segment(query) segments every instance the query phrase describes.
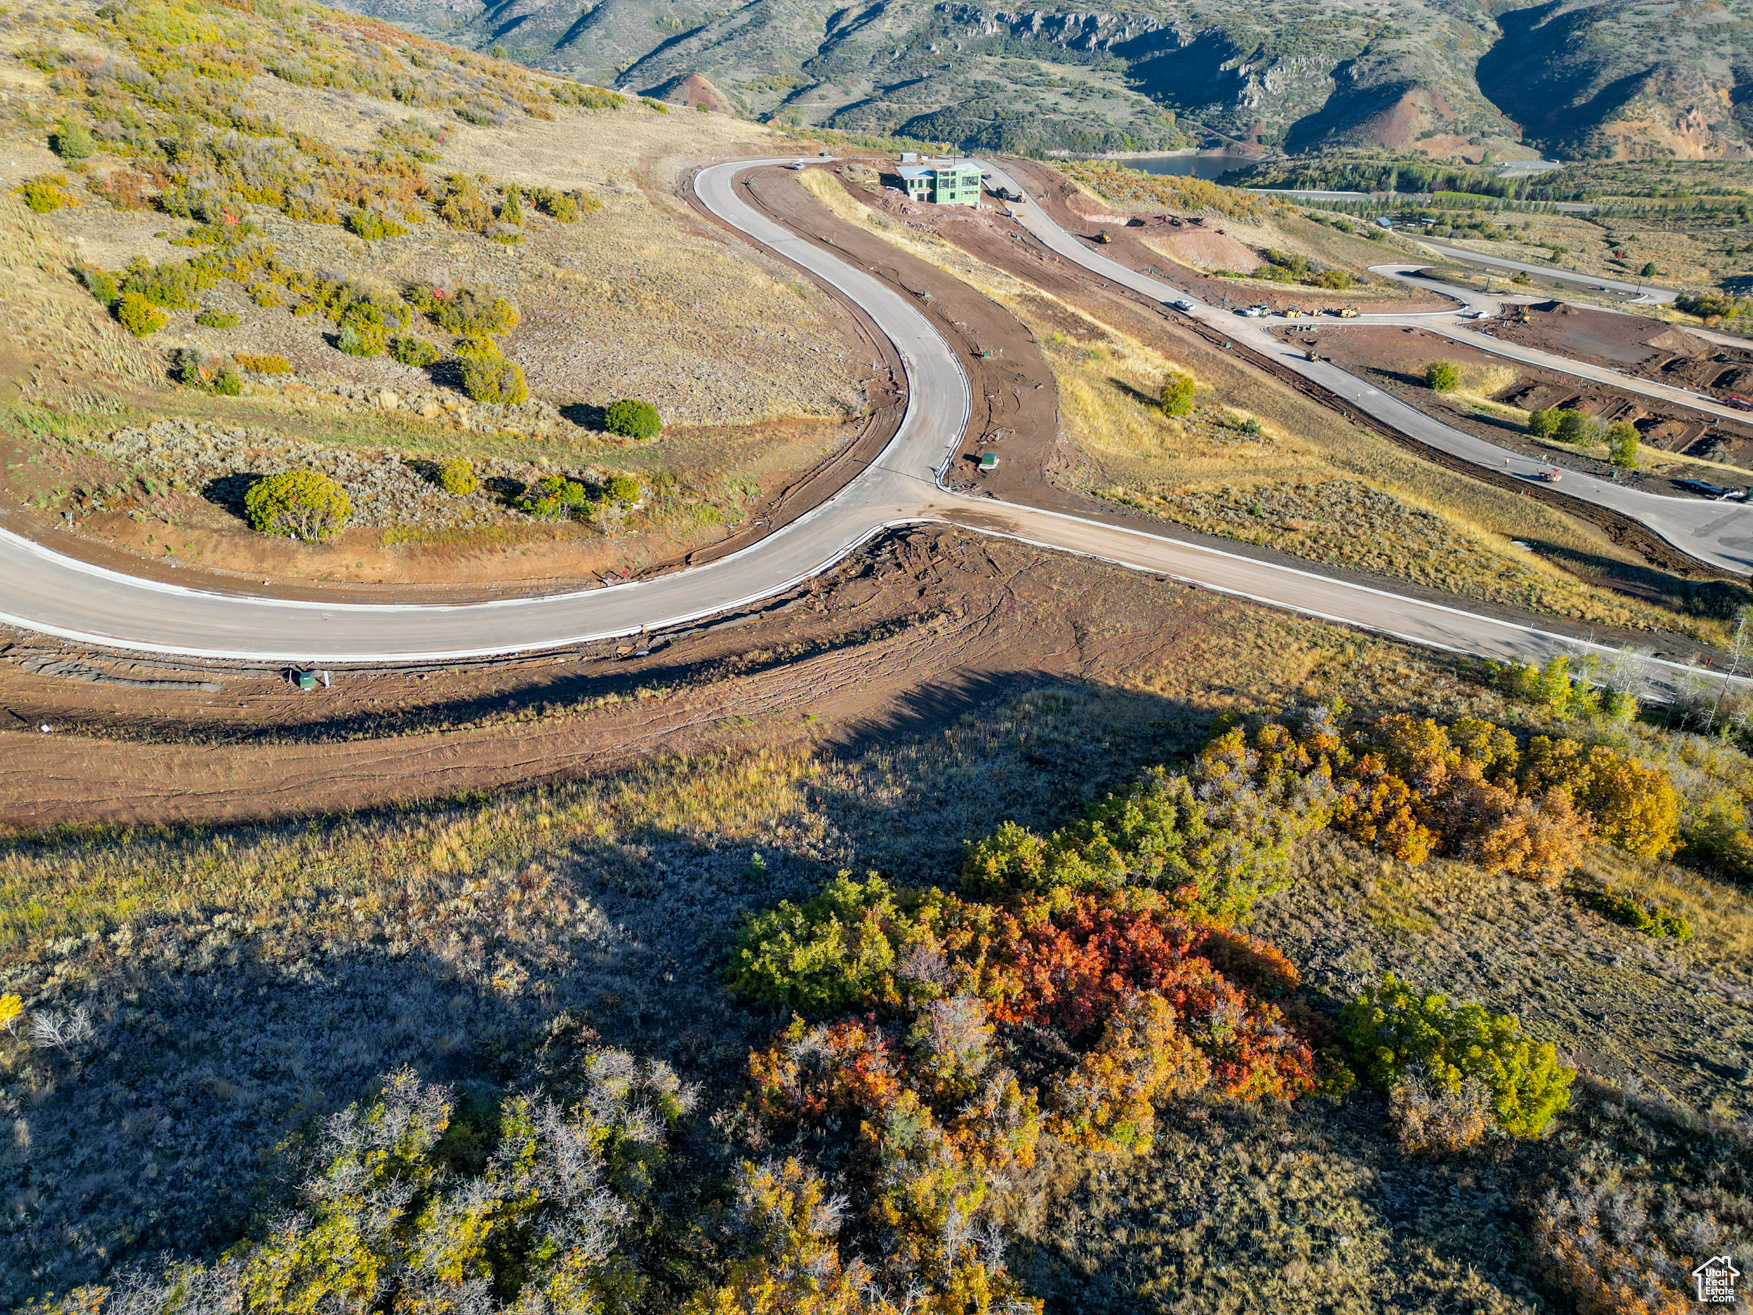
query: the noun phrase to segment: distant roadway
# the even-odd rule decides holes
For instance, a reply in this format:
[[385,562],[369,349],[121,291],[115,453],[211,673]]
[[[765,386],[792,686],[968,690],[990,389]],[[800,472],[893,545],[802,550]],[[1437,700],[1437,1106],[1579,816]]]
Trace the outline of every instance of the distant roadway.
[[[939,476],[961,445],[970,417],[969,384],[952,350],[908,296],[775,223],[738,196],[734,180],[749,169],[791,163],[792,159],[732,161],[702,169],[694,178],[695,193],[712,214],[855,300],[900,350],[909,391],[900,429],[885,449],[839,494],[750,546],[706,565],[610,587],[470,604],[370,604],[293,601],[145,580],[62,555],[6,529],[0,512],[0,623],[111,648],[215,659],[319,665],[440,661],[548,649],[669,627],[770,597],[805,581],[889,526],[936,521],[1099,559],[1426,646],[1527,662],[1601,647],[1565,635],[1141,530],[948,492]],[[1674,533],[1691,537],[1686,550],[1745,569],[1753,559],[1753,520],[1737,543],[1726,524],[1746,512],[1642,495],[1640,519],[1671,503]],[[1090,251],[1029,205],[1027,222],[1043,241],[1098,273],[1166,301],[1182,294]],[[1436,422],[1380,394],[1358,405],[1422,436]],[[1282,357],[1283,344],[1205,305],[1193,312]],[[1302,364],[1343,396],[1366,387],[1341,371]],[[1697,511],[1724,519],[1724,526],[1686,520]],[[1633,493],[1603,484],[1603,494]]]
[[[1247,318],[1203,301],[1166,282],[1113,260],[1087,239],[1070,234],[1032,200],[1015,208],[1016,220],[1052,251],[1104,278],[1165,305],[1185,305],[1184,313],[1305,377],[1378,420],[1429,445],[1475,464],[1534,481],[1549,465],[1446,424],[1325,360],[1308,361],[1306,348],[1289,346],[1273,328],[1284,328],[1286,322]],[[1753,507],[1663,495],[1575,471],[1565,471],[1557,489],[1566,495],[1611,509],[1643,524],[1685,553],[1720,569],[1744,575],[1753,574]],[[1460,324],[1457,312],[1360,316],[1360,321],[1436,328],[1446,320]],[[983,162],[996,181],[1019,194],[1031,195],[1001,169]],[[1586,367],[1541,352],[1542,361],[1575,374]],[[1495,350],[1511,348],[1499,340],[1470,335],[1462,340]],[[1616,387],[1627,388],[1633,382],[1611,371],[1602,371]],[[1639,390],[1665,395],[1680,392],[1652,384]]]

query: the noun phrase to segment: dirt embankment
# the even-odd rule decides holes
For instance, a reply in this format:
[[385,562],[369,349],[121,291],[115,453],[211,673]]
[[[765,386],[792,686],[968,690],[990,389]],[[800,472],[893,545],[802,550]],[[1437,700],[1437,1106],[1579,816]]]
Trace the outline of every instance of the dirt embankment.
[[[1410,403],[1502,446],[1607,478],[1616,475],[1612,467],[1571,448],[1537,443],[1507,417],[1485,416],[1472,409],[1448,404],[1422,384],[1425,367],[1433,360],[1445,359],[1475,367],[1480,373],[1503,378],[1490,387],[1489,398],[1522,410],[1573,408],[1608,423],[1623,421],[1635,425],[1644,446],[1703,461],[1753,466],[1753,424],[1722,421],[1630,392],[1515,362],[1415,328],[1350,324],[1322,326],[1318,333],[1286,333],[1286,341],[1305,346],[1403,396]],[[1700,464],[1668,471],[1674,477],[1734,482],[1731,473]],[[1688,496],[1669,479],[1651,478],[1648,486],[1679,496]]]
[[[1753,345],[1744,348],[1718,344],[1677,326],[1637,316],[1582,308],[1558,301],[1524,307],[1492,324],[1491,332],[1507,340],[1574,357],[1730,403],[1736,396],[1753,398]],[[1715,431],[1694,436],[1690,450],[1675,445],[1682,438],[1678,430],[1664,448],[1753,468],[1753,420],[1747,426],[1719,425]]]
[[1228,642],[1302,622],[1157,578],[936,527],[888,535],[809,586],[760,610],[652,638],[649,657],[620,656],[612,645],[521,661],[423,671],[336,672],[332,687],[301,694],[277,672],[177,667],[57,649],[28,636],[12,636],[0,666],[0,825],[28,828],[75,822],[217,822],[346,810],[615,770],[648,758],[730,749],[747,737],[846,743],[933,727],[1007,691],[1047,680],[1130,682],[1158,669],[1200,669],[1202,682],[1219,688],[1302,680],[1273,669],[1280,657],[1251,658],[1230,668],[1200,655],[1220,632]]

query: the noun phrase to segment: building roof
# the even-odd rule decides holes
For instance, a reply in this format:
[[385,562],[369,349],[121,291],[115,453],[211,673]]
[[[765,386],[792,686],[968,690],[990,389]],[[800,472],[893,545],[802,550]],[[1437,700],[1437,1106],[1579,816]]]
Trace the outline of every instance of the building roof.
[[932,177],[934,170],[929,167],[917,165],[903,165],[898,170],[898,174],[904,179],[928,179]]

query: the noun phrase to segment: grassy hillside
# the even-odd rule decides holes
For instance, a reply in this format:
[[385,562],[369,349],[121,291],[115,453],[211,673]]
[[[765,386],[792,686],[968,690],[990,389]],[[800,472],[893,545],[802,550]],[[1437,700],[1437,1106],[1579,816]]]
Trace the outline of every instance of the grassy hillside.
[[[419,564],[422,546],[482,558],[462,571],[495,574],[521,543],[565,575],[710,541],[753,500],[844,443],[866,402],[834,308],[809,286],[698,220],[673,194],[674,161],[747,148],[765,130],[720,116],[679,114],[312,6],[145,2],[120,6],[44,5],[6,18],[0,223],[15,258],[0,294],[25,331],[11,360],[9,482],[44,513],[70,512],[137,552],[175,552],[233,568],[397,580],[458,567]],[[355,516],[333,549],[266,544],[241,526],[242,482],[277,463],[323,469],[349,487]],[[635,446],[604,430],[606,407],[627,396],[654,404],[667,431]],[[532,515],[521,492],[547,474],[583,488],[593,516]],[[435,479],[441,459],[470,461],[474,490],[446,491]],[[639,491],[613,502],[604,493],[616,473],[639,480]],[[610,535],[651,547],[611,548]]]
[[[1173,1310],[1231,1300],[1238,1311],[1412,1308],[1545,1311],[1636,1286],[1656,1310],[1677,1309],[1690,1266],[1748,1239],[1749,910],[1745,885],[1747,757],[1734,743],[1605,716],[1562,679],[1510,696],[1480,676],[1314,625],[1220,604],[1195,662],[1128,661],[1119,684],[1063,683],[990,706],[954,725],[859,753],[744,747],[576,785],[291,825],[16,835],[0,847],[0,1010],[0,1107],[13,1131],[1,1153],[0,1294],[11,1304],[64,1293],[56,1311],[279,1310],[338,1287],[363,1311],[463,1301],[478,1284],[507,1307],[567,1256],[572,1293],[632,1310],[864,1310],[965,1310],[969,1284],[1004,1297],[1011,1309]],[[1191,752],[1238,719],[1264,748],[1273,721],[1328,735],[1327,753],[1401,711],[1491,730],[1492,753],[1536,755],[1538,735],[1580,744],[1601,763],[1641,760],[1677,811],[1650,821],[1682,846],[1680,862],[1627,852],[1641,842],[1572,818],[1587,840],[1566,877],[1501,871],[1517,850],[1417,854],[1328,816],[1317,785],[1295,821],[1261,756],[1255,786]],[[1518,1019],[1530,1055],[1583,1071],[1539,1136],[1511,1135],[1439,1092],[1433,1125],[1369,1079],[1371,1052],[1344,1039],[1341,1006],[1389,974]],[[1105,895],[1067,885],[1067,855],[1104,867],[1081,809],[1155,764],[1195,774],[1252,818],[1228,913],[1186,902],[1132,847],[1177,822],[1148,810],[1112,833],[1127,874]],[[1125,977],[1162,972],[1184,1022],[1103,1031],[1112,982],[1052,1002],[1051,983],[1088,971],[1079,954]],[[1125,1124],[1097,1110],[1081,1124],[1066,1074],[1138,1073]],[[976,945],[951,932],[988,917],[985,976],[937,1008]],[[806,917],[846,938],[791,957]],[[996,1072],[998,1108],[956,1094],[962,1081]],[[1178,594],[1131,580],[1137,606],[1174,609]],[[1626,919],[1659,906],[1669,932],[1639,932]],[[1398,740],[1392,769],[1412,773],[1422,749]],[[895,899],[860,924],[856,911],[886,888]],[[1428,813],[1453,838],[1473,824]],[[1269,771],[1302,774],[1294,752]]]

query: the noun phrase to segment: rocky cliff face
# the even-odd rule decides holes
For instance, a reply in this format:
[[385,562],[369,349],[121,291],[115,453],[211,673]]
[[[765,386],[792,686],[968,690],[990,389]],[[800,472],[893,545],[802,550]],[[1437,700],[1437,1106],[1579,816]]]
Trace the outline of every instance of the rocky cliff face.
[[1142,149],[1225,140],[1304,150],[1339,144],[1477,156],[1516,147],[1600,158],[1743,156],[1753,135],[1753,0],[1681,0],[1467,4],[1457,0],[1399,0],[1389,11],[1367,0],[1147,1],[1121,9],[1011,10],[966,3],[888,0],[847,7],[836,0],[758,0],[730,9],[692,0],[350,0],[350,6],[429,33],[595,82],[650,91],[678,85],[692,73],[708,78],[742,112],[860,130],[895,132],[992,148]]

